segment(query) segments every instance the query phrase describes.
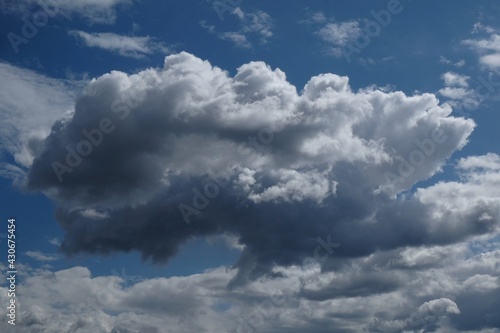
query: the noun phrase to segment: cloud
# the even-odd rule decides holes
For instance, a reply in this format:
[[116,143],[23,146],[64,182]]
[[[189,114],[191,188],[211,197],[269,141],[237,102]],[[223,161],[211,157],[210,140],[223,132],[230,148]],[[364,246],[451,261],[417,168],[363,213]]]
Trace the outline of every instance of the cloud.
[[470,77],[452,72],[447,72],[442,75],[442,78],[446,86],[450,86],[454,87],[455,86],[467,88],[469,85],[467,81],[471,78]]
[[2,163],[0,170],[1,175],[20,182],[26,172],[26,167],[30,167],[37,150],[41,149],[42,142],[49,133],[54,122],[65,115],[69,116],[73,107],[77,92],[82,88],[83,82],[58,80],[46,77],[33,71],[16,67],[7,63],[0,63],[0,76],[3,78],[0,83],[0,132],[1,142],[0,149],[3,154],[10,154],[13,158],[13,163]]
[[[282,275],[273,279],[262,278],[236,290],[227,289],[227,284],[238,274],[235,269],[220,267],[187,276],[149,278],[130,283],[117,276],[93,276],[88,268],[78,266],[62,270],[34,269],[26,265],[22,267],[24,274],[18,285],[18,320],[15,327],[7,323],[6,309],[0,308],[0,327],[3,332],[107,332],[192,332],[196,330],[208,332],[224,331],[235,332],[257,331],[283,333],[311,331],[316,332],[401,332],[406,331],[496,333],[500,327],[498,319],[500,287],[498,276],[500,267],[500,253],[498,249],[478,254],[471,253],[469,241],[444,247],[395,249],[389,251],[379,250],[368,257],[347,259],[337,270],[323,272],[313,267],[295,266],[276,268]],[[417,251],[421,258],[435,258],[424,260],[425,265],[407,267],[398,265],[397,259],[409,255],[409,251]],[[6,287],[0,287],[0,302],[8,301]],[[491,240],[476,239],[485,244]]]
[[60,246],[60,242],[61,243],[59,239],[57,238],[53,238],[49,240],[49,243],[55,246]]
[[466,63],[467,62],[463,59],[457,60],[459,61],[454,62],[447,58],[443,56],[440,56],[440,63],[456,66],[454,67],[463,67]]
[[400,332],[404,331],[423,332],[436,332],[440,328],[439,324],[440,320],[450,314],[459,314],[460,312],[455,302],[446,298],[442,298],[440,299],[432,300],[424,303],[418,308],[416,313],[412,314],[410,317],[404,320],[399,320],[388,322],[375,321],[370,328],[372,332]]
[[209,24],[205,21],[200,21],[200,26],[211,34],[215,34],[219,39],[231,41],[238,47],[247,49],[252,47],[254,43],[253,40],[257,39],[260,44],[267,44],[269,40],[273,35],[274,22],[271,16],[265,12],[261,11],[248,12],[244,12],[240,7],[236,7],[232,13],[237,20],[240,26],[239,30],[217,33],[215,30],[215,26]]
[[439,90],[438,93],[442,96],[448,99],[447,103],[448,103],[457,109],[476,109],[482,103],[482,97],[477,88],[475,89],[470,88],[469,83],[470,77],[465,75],[458,74],[454,72],[446,72],[441,77],[444,82],[445,87]]
[[[205,61],[185,52],[167,57],[163,68],[146,70],[132,75],[115,71],[93,80],[85,93],[77,100],[72,118],[57,121],[30,168],[28,182],[29,189],[43,191],[57,203],[56,216],[65,232],[61,250],[69,254],[83,252],[107,254],[112,252],[138,250],[147,259],[162,263],[176,254],[180,245],[192,238],[227,234],[236,236],[244,249],[234,268],[239,268],[231,287],[251,282],[261,276],[276,276],[275,267],[299,264],[317,248],[317,238],[331,235],[331,242],[343,244],[333,255],[336,259],[322,263],[323,269],[331,270],[335,261],[369,256],[379,250],[388,251],[403,247],[443,246],[494,232],[499,220],[495,212],[499,206],[497,190],[491,186],[494,174],[472,171],[459,167],[456,172],[465,176],[459,181],[418,188],[419,182],[436,174],[451,155],[465,145],[475,125],[473,120],[453,117],[449,105],[441,105],[433,94],[408,96],[401,92],[368,88],[353,92],[346,77],[324,74],[313,77],[300,92],[286,80],[286,74],[259,61],[241,65],[234,77]],[[100,213],[99,218],[89,215],[90,209]],[[454,198],[457,188],[464,198]]]
[[500,68],[500,36],[497,31],[491,28],[485,29],[489,37],[485,38],[468,39],[461,42],[465,45],[468,46],[480,54],[479,62],[487,68],[494,71],[498,71]]
[[60,258],[59,256],[55,255],[45,254],[39,251],[27,251],[25,254],[29,257],[34,259],[38,261],[46,262],[59,260]]
[[115,22],[117,14],[116,12],[118,7],[131,4],[133,0],[105,0],[101,1],[91,0],[21,0],[16,2],[16,4],[7,3],[2,0],[0,8],[3,12],[26,15],[38,8],[44,10],[52,16],[56,15],[68,18],[75,16],[80,16],[92,24],[96,23],[105,24],[111,24]]
[[228,40],[232,42],[237,46],[241,48],[251,48],[251,43],[250,43],[245,35],[237,32],[227,32],[225,33],[221,33],[219,36],[221,39]]
[[[500,201],[498,186],[499,185],[500,157],[494,153],[482,156],[472,156],[460,159],[457,166],[462,181],[440,182],[427,188],[418,189],[416,195],[424,203],[432,203],[435,210],[435,214],[442,216],[449,215],[457,218],[452,225],[441,226],[447,228],[454,228],[458,232],[460,228],[496,228],[495,222],[499,217],[500,210],[498,209]],[[442,227],[436,224],[436,228]],[[470,217],[464,219],[468,214]]]
[[321,24],[327,21],[327,17],[323,11],[313,12],[312,12],[308,9],[307,8],[306,13],[307,18],[299,21],[299,23],[306,24]]
[[489,54],[491,55],[487,55],[480,58],[480,62],[484,64],[488,67],[492,69],[496,69],[500,68],[500,54]]
[[[378,17],[376,12],[372,11],[370,19],[351,19],[343,21],[336,20],[332,18],[327,19],[322,12],[316,13],[308,13],[308,18],[300,23],[311,24],[315,29],[314,34],[319,37],[323,41],[322,45],[325,49],[327,54],[331,56],[338,57],[344,56],[348,62],[352,61],[351,57],[353,53],[359,54],[362,49],[368,46],[372,39],[380,34],[381,29],[389,23],[390,19],[386,22]],[[389,56],[379,60],[375,60],[369,57],[366,58],[362,57],[359,59],[361,64],[365,66],[372,65],[378,62],[383,62],[389,60],[393,60],[394,56]],[[403,9],[401,7],[392,13],[395,14],[399,13]]]
[[317,33],[324,41],[333,44],[332,51],[334,55],[340,57],[342,54],[342,48],[356,40],[361,35],[362,31],[359,22],[354,20],[349,21],[339,22],[333,22],[325,24]]
[[500,36],[495,33],[491,33],[493,34],[487,39],[469,40],[465,40],[464,43],[472,47],[477,47],[481,49],[479,50],[490,51],[500,51]]
[[[166,261],[177,253],[179,246],[194,237],[220,238],[242,252],[234,267],[220,267],[184,277],[127,280],[118,276],[93,276],[86,267],[54,271],[21,267],[24,275],[19,287],[19,321],[15,331],[86,332],[165,332],[165,327],[178,332],[206,331],[351,332],[451,331],[492,332],[498,328],[500,255],[495,240],[499,237],[500,207],[500,157],[496,154],[463,157],[455,163],[456,178],[427,185],[419,182],[434,175],[456,150],[464,146],[475,125],[472,120],[451,116],[452,109],[430,93],[408,96],[400,92],[371,87],[353,91],[348,78],[326,73],[314,77],[299,91],[286,80],[286,74],[259,61],[242,65],[234,76],[186,52],[167,56],[163,68],[145,70],[131,75],[114,71],[91,81],[68,115],[54,122],[38,150],[30,151],[28,183],[30,189],[43,191],[57,203],[56,216],[65,233],[61,247],[67,253],[106,253],[135,250],[157,262]],[[55,161],[72,169],[59,179],[53,167]],[[38,77],[40,84],[21,87],[45,91],[48,78]],[[11,332],[3,308],[0,313],[2,331]],[[179,204],[190,208],[187,225]],[[5,288],[0,285],[0,302],[7,301]],[[76,163],[79,152],[87,154]],[[20,121],[17,129],[26,128]]]
[[122,56],[136,58],[142,58],[152,53],[159,52],[167,53],[169,52],[168,48],[161,43],[154,42],[152,38],[148,36],[140,37],[133,37],[120,35],[112,33],[88,33],[81,31],[70,31],[69,34],[80,40],[88,47],[94,47],[103,49],[112,52],[117,53]]
[[251,33],[259,35],[262,43],[266,43],[268,39],[272,37],[273,35],[272,29],[274,24],[272,19],[270,15],[265,12],[261,11],[257,11],[249,13],[245,13],[238,7],[235,11],[235,13],[239,18],[241,20],[243,32],[247,33]]

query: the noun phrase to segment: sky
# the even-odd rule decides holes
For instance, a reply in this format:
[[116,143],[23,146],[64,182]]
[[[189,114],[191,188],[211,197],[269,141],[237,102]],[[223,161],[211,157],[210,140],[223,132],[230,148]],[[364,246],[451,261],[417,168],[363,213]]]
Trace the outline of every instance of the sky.
[[[500,4],[493,1],[368,0],[306,1],[191,0],[187,1],[117,0],[0,0],[0,252],[0,332],[84,333],[249,332],[285,333],[300,332],[437,332],[500,333],[500,144],[498,128],[500,121]],[[8,219],[16,218],[16,325],[9,324]]]

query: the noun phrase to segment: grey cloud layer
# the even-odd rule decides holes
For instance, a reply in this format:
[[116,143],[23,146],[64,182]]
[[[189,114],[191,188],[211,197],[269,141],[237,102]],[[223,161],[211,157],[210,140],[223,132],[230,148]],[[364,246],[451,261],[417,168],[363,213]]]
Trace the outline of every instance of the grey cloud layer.
[[[156,278],[133,282],[118,276],[93,277],[87,268],[77,267],[58,271],[38,270],[22,265],[23,279],[19,286],[19,321],[15,328],[6,323],[5,309],[0,309],[0,328],[6,332],[104,332],[217,332],[221,331],[236,332],[367,332],[459,332],[498,333],[500,326],[497,315],[500,310],[499,295],[500,252],[496,250],[474,255],[469,249],[471,243],[465,242],[453,246],[410,248],[377,252],[368,257],[351,260],[342,269],[335,272],[321,272],[319,266],[277,267],[282,276],[274,279],[260,279],[237,290],[229,290],[226,286],[237,274],[236,270],[222,267],[185,277]],[[6,288],[0,287],[0,302],[7,300]],[[326,295],[319,299],[312,295]]]

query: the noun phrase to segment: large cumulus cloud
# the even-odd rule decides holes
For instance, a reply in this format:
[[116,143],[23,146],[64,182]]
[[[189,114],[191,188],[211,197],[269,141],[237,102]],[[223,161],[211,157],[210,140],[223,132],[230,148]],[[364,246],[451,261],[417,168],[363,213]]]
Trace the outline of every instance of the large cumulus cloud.
[[[402,92],[368,88],[353,92],[347,78],[332,74],[323,74],[312,78],[301,91],[287,81],[284,73],[261,62],[252,62],[241,66],[234,76],[190,54],[184,52],[166,57],[163,68],[145,70],[132,75],[114,71],[93,80],[76,103],[74,113],[57,121],[36,156],[28,175],[28,188],[44,191],[58,203],[57,217],[66,234],[61,249],[70,254],[81,252],[102,253],[137,250],[154,261],[165,261],[175,254],[180,244],[193,237],[223,233],[235,234],[246,248],[236,266],[240,269],[233,281],[241,283],[272,271],[275,265],[291,265],[299,263],[316,248],[318,237],[332,236],[329,241],[342,244],[323,268],[334,269],[343,258],[368,256],[379,249],[390,250],[408,246],[445,245],[496,230],[498,222],[498,201],[491,199],[498,194],[492,189],[490,200],[471,201],[457,214],[437,194],[441,189],[451,196],[454,190],[450,184],[402,195],[420,181],[435,175],[454,152],[464,146],[475,125],[472,120],[450,116],[452,109],[431,94],[406,95]],[[388,290],[398,287],[398,281],[378,277],[380,284]],[[471,187],[479,180],[464,176],[457,186]],[[484,171],[494,174],[497,169]],[[332,288],[331,295],[339,294]]]

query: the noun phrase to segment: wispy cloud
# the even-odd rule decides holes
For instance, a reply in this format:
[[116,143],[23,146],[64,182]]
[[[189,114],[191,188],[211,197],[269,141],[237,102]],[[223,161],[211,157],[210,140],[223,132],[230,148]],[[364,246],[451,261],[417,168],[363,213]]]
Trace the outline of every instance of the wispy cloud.
[[59,239],[57,238],[53,238],[49,240],[49,243],[55,246],[60,246],[61,243]]
[[326,22],[327,19],[325,13],[321,11],[316,12],[312,12],[308,11],[306,15],[307,15],[307,18],[299,21],[299,23],[306,24],[320,24]]
[[318,30],[317,33],[323,40],[331,45],[331,51],[333,55],[340,57],[342,54],[341,49],[345,46],[352,42],[361,35],[361,30],[359,22],[354,20],[349,21],[328,23]]
[[148,55],[158,52],[168,53],[169,49],[163,43],[155,42],[153,38],[148,36],[137,37],[120,35],[113,33],[89,33],[81,31],[76,31],[74,30],[69,32],[70,35],[82,41],[86,46],[91,47],[100,48],[127,57],[138,58],[142,58]]
[[266,44],[273,35],[273,30],[274,24],[270,15],[262,11],[258,11],[246,13],[239,6],[233,10],[232,14],[238,20],[240,27],[237,31],[217,32],[215,26],[209,24],[205,21],[200,21],[200,26],[210,33],[215,35],[220,39],[232,42],[236,47],[243,48],[251,48],[253,45],[253,40],[257,39],[260,44]]
[[38,261],[46,262],[59,260],[60,258],[60,256],[59,255],[51,254],[45,254],[39,251],[27,251],[25,254],[29,257]]
[[74,108],[74,100],[77,94],[82,88],[83,81],[56,80],[26,69],[22,69],[6,63],[0,63],[0,116],[0,152],[10,154],[14,159],[13,163],[1,162],[0,167],[0,175],[20,182],[26,172],[24,168],[30,166],[36,153],[45,137],[49,134],[54,123],[58,120],[70,114]]
[[233,42],[237,47],[244,48],[251,48],[252,45],[244,34],[236,32],[225,32],[227,33],[223,33],[219,34],[219,38]]
[[482,101],[476,90],[470,88],[469,83],[470,77],[452,72],[445,72],[441,77],[444,83],[444,87],[437,92],[442,96],[448,99],[447,103],[458,109],[476,109]]

